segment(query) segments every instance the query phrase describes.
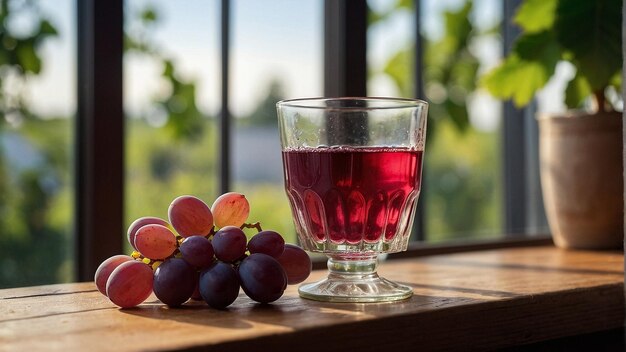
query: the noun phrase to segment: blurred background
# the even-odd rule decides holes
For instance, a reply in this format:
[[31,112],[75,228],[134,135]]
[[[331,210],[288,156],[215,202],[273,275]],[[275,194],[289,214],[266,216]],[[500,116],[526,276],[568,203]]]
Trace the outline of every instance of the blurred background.
[[[503,164],[502,105],[477,87],[477,76],[498,63],[505,49],[502,34],[504,12],[502,0],[421,0],[417,17],[413,0],[369,0],[367,20],[367,96],[415,96],[415,44],[421,44],[423,95],[431,104],[419,224],[413,238],[428,243],[501,237],[511,229],[506,228]],[[0,0],[0,173],[0,288],[71,281],[75,279],[76,252],[74,222],[76,212],[74,168],[77,98],[77,13],[75,1]],[[220,1],[125,0],[124,9],[123,101],[125,116],[124,226],[143,215],[166,217],[168,204],[179,194],[194,194],[210,204],[219,194],[220,133],[218,119],[221,110]],[[262,221],[264,228],[278,230],[290,242],[296,241],[287,198],[284,194],[275,103],[283,98],[324,96],[324,0],[231,0],[230,5],[230,46],[229,107],[231,115],[231,189],[246,194],[252,206],[250,219]],[[557,77],[541,92],[534,107],[540,111],[563,111],[559,90],[573,74],[571,68],[559,64]],[[535,221],[516,231],[529,234],[546,232],[545,221]],[[124,239],[125,228],[111,235]]]

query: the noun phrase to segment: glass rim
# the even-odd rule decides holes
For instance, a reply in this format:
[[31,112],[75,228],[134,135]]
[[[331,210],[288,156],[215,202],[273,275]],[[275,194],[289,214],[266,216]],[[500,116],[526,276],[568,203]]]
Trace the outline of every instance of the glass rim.
[[[303,98],[287,99],[279,101],[276,104],[277,108],[286,107],[325,110],[376,110],[397,109],[423,107],[427,107],[428,103],[426,101],[419,99],[390,97],[312,97],[308,98]],[[371,106],[357,106],[337,107],[314,105],[317,103],[326,102],[328,101],[362,101],[383,103],[389,105]]]

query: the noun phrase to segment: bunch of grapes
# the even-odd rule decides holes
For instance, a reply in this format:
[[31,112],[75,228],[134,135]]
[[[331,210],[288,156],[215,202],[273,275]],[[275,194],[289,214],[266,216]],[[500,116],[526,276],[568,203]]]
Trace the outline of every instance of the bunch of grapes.
[[[179,306],[191,299],[204,300],[210,307],[223,309],[235,301],[241,288],[251,299],[261,303],[270,303],[280,298],[288,284],[296,284],[305,280],[311,272],[311,262],[309,256],[300,247],[286,243],[279,233],[269,230],[262,231],[260,223],[246,224],[250,208],[248,201],[243,194],[232,192],[218,197],[210,208],[201,200],[192,196],[180,196],[171,203],[168,210],[168,221],[155,217],[142,217],[133,222],[128,229],[128,241],[135,250],[131,256],[117,255],[109,258],[100,265],[95,274],[95,282],[98,289],[114,303],[123,308],[133,307],[145,301],[153,291],[160,301],[172,307]],[[244,228],[256,228],[258,232],[248,242]]]

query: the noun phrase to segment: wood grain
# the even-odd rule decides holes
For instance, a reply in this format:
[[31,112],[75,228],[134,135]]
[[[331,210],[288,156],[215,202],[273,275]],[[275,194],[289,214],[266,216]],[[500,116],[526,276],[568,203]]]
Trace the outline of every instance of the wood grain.
[[[283,298],[271,305],[259,305],[242,296],[226,311],[213,310],[200,303],[193,303],[179,309],[169,309],[152,297],[138,308],[119,310],[97,291],[92,283],[79,283],[0,290],[0,351],[78,350],[101,351],[190,350],[236,351],[240,350],[313,351],[354,350],[366,351],[395,350],[479,350],[510,346],[620,327],[624,322],[623,253],[567,251],[550,247],[497,250],[384,262],[379,269],[385,277],[414,286],[415,295],[409,300],[393,303],[369,304],[332,304],[299,299],[296,287],[290,287]],[[313,274],[309,281],[321,278],[325,273],[321,271]]]

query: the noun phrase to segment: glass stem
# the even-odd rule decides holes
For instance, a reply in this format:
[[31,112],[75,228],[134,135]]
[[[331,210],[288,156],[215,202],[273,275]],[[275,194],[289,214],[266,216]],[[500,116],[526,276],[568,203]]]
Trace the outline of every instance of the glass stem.
[[327,265],[329,270],[329,279],[336,277],[340,277],[345,280],[347,279],[362,280],[365,278],[374,278],[378,277],[376,272],[378,264],[378,260],[377,256],[367,257],[363,257],[356,259],[345,259],[345,257],[328,256],[329,258]]

